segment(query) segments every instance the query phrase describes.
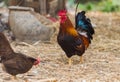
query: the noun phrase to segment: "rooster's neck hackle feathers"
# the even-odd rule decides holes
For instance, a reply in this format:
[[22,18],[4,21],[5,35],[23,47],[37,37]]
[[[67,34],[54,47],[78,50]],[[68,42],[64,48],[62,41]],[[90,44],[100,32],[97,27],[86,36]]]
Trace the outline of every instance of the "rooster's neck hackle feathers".
[[67,12],[63,10],[58,13],[58,14],[60,17],[60,29],[62,32],[63,33],[67,33],[73,36],[78,36],[78,34],[70,20],[68,16],[67,17]]
[[60,28],[62,29],[63,33],[67,33],[74,36],[78,36],[78,34],[73,25],[68,17],[67,18],[65,22],[60,24],[61,27]]

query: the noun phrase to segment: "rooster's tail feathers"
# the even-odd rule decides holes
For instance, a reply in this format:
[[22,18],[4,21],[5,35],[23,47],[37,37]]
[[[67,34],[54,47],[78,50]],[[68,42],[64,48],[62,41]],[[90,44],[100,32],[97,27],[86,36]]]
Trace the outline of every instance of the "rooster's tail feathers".
[[93,27],[91,23],[91,20],[88,18],[86,18],[85,13],[85,11],[80,11],[82,12],[78,12],[78,14],[77,14],[75,19],[76,25],[76,29],[82,31],[86,31],[89,38],[92,39],[92,36],[95,32]]

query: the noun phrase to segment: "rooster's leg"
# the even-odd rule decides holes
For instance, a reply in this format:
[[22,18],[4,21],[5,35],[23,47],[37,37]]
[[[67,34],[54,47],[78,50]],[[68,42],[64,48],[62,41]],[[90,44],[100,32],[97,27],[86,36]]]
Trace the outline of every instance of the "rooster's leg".
[[72,59],[70,57],[69,59],[68,63],[69,61],[69,66],[73,65],[72,64]]
[[83,63],[84,61],[82,56],[80,56],[80,63]]

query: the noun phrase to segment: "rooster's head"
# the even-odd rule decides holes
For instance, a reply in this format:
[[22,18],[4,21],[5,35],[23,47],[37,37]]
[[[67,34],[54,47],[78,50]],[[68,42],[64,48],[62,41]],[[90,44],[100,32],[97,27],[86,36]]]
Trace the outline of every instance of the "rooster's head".
[[65,10],[61,10],[58,12],[58,16],[60,17],[60,23],[64,23],[66,21],[67,17],[67,11]]

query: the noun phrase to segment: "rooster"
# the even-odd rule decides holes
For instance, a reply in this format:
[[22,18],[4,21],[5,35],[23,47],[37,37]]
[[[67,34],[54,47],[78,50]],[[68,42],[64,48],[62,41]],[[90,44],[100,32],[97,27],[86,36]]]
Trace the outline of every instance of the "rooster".
[[60,18],[60,25],[59,32],[57,37],[57,41],[60,46],[66,54],[69,59],[69,65],[73,64],[72,63],[71,57],[74,55],[76,55],[80,56],[80,60],[82,63],[82,55],[85,51],[85,46],[81,35],[79,35],[79,34],[75,28],[74,27],[67,15],[67,11],[65,10],[61,10],[61,12],[60,10],[58,14]]
[[76,27],[76,30],[75,28],[71,22],[68,16],[67,15],[67,11],[65,10],[60,10],[58,14],[60,18],[60,25],[59,32],[57,37],[57,41],[60,46],[66,54],[69,59],[68,63],[69,63],[70,66],[72,63],[71,57],[74,55],[76,55],[80,56],[80,63],[84,62],[83,61],[83,57],[82,56],[89,45],[90,41],[89,36],[85,34],[84,33],[84,32],[88,33],[88,31],[84,30],[86,31],[82,31],[82,29],[78,31],[77,29],[80,27]]
[[8,41],[5,36],[1,31],[0,33],[0,55],[1,59],[0,62],[2,65],[3,70],[7,72],[9,74],[13,76],[13,79],[16,79],[16,75],[18,74],[22,74],[27,72],[31,69],[33,65],[35,65],[39,64],[40,60],[38,59],[33,58],[25,55],[21,53],[15,53],[13,49],[11,47]]

